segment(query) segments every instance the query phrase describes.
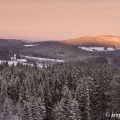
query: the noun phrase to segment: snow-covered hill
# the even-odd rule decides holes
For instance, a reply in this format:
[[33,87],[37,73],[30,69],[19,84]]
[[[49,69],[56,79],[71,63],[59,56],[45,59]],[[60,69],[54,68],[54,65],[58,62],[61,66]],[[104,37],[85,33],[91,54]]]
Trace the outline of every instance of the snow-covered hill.
[[73,45],[87,45],[85,44],[89,45],[87,44],[103,45],[104,45],[119,46],[120,48],[120,36],[105,35],[102,35],[98,36],[85,36],[73,39],[70,39],[61,41],[61,42]]

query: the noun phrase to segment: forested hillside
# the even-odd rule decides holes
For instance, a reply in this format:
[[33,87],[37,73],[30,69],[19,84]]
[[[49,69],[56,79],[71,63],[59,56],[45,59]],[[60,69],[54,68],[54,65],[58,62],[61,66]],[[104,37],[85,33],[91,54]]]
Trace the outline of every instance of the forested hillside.
[[120,67],[117,65],[96,64],[92,65],[82,65],[79,63],[61,63],[46,67],[39,68],[35,65],[32,67],[27,65],[25,66],[19,64],[16,66],[13,65],[9,67],[7,63],[0,64],[0,120],[104,120],[108,117],[114,117],[110,114],[120,114]]
[[0,39],[0,50],[2,48],[6,48],[17,49],[21,49],[25,46],[22,46],[26,43],[20,40],[8,39]]
[[[9,54],[17,53],[15,54],[19,55],[23,55],[37,57],[45,58],[49,58],[65,60],[77,60],[90,58],[94,56],[96,56],[96,54],[95,53],[91,53],[88,51],[83,50],[78,48],[78,47],[71,45],[66,44],[55,41],[49,41],[39,42],[27,43],[23,41],[19,40],[7,39],[0,39],[0,60],[9,60]],[[30,46],[32,45],[32,47],[28,47]]]
[[48,41],[44,42],[41,42],[37,43],[38,45],[33,47],[27,48],[22,51],[24,54],[29,55],[36,57],[41,57],[50,58],[59,59],[70,60],[74,60],[82,58],[88,58],[94,55],[94,54],[87,51],[82,50],[75,46],[62,43],[53,41]]
[[[91,63],[95,62],[96,64],[96,59],[101,62],[101,61],[105,61],[101,63],[106,63],[106,62],[105,58],[106,60],[107,58],[111,59],[112,63],[119,63],[120,50],[112,51],[108,51],[94,52],[88,51],[78,48],[78,46],[72,45],[67,44],[56,41],[48,41],[40,42],[26,43],[20,40],[4,39],[0,39],[0,60],[4,60],[6,61],[10,60],[10,57],[12,57],[14,53],[19,57],[16,58],[20,58],[21,55],[43,58],[47,58],[58,59],[68,61],[82,61],[86,63],[90,62]],[[90,46],[90,44],[87,45]],[[97,63],[99,63],[98,61]]]

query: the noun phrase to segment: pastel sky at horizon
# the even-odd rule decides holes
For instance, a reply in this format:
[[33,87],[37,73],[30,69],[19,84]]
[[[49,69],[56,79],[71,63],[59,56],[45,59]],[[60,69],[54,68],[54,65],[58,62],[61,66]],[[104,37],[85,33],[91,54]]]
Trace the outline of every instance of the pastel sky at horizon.
[[75,38],[83,36],[92,36],[108,34],[113,35],[120,35],[120,0],[0,0],[0,38],[12,38],[17,39],[38,40],[62,40],[71,38]]

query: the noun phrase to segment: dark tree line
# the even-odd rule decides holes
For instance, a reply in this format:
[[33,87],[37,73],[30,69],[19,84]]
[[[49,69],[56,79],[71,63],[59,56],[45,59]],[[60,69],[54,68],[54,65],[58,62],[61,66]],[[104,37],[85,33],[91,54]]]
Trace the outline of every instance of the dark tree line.
[[6,48],[0,48],[0,60],[8,61],[12,59],[10,58],[14,56],[14,52],[17,56],[15,56],[19,59],[20,58],[20,54],[18,50]]
[[[119,66],[113,65],[100,64],[88,65],[82,65],[78,63],[74,64],[66,63],[61,63],[46,67],[38,68],[35,64],[33,67],[28,65],[24,66],[18,63],[17,66],[9,66],[8,63],[2,63],[0,66],[0,116],[1,116],[0,120],[112,120],[111,114],[120,114],[120,70]],[[109,116],[106,116],[106,112],[110,114]],[[112,119],[117,120],[117,117]]]

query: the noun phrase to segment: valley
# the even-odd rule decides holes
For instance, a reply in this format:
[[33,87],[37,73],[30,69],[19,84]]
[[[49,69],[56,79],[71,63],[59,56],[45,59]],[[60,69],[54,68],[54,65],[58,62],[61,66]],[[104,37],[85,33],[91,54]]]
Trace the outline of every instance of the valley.
[[[110,117],[115,114],[116,114],[114,110],[112,114],[111,113],[114,107],[117,112],[120,112],[119,101],[119,90],[120,82],[119,84],[120,68],[120,54],[119,43],[118,47],[114,41],[110,44],[105,41],[92,41],[90,37],[89,42],[85,39],[77,41],[77,42],[73,39],[74,43],[69,41],[65,42],[61,41],[54,41],[32,42],[32,43],[20,40],[16,40],[0,39],[0,103],[0,115],[3,120],[7,117],[7,120],[18,120],[19,118],[22,120],[34,120],[30,118],[35,118],[35,120],[57,120],[59,116],[60,120],[70,120],[72,115],[73,120],[79,120],[92,118],[90,120],[105,119],[109,117],[106,115],[106,111],[110,113]],[[118,38],[111,38],[118,43],[119,42]],[[88,107],[91,109],[83,109]],[[88,113],[92,113],[92,115],[88,115]],[[4,112],[7,111],[7,114]]]
[[[26,59],[31,62],[35,62],[34,61],[41,63],[40,64],[44,62],[54,64],[52,63],[61,62],[69,62],[67,61],[74,62],[81,62],[88,63],[92,61],[94,61],[94,62],[99,59],[111,59],[112,62],[117,61],[118,62],[120,54],[119,41],[120,43],[119,38],[118,36],[102,35],[103,36],[93,37],[84,37],[62,41],[49,41],[35,42],[29,43],[31,42],[27,42],[20,40],[14,40],[4,39],[0,39],[0,60],[7,61],[5,60],[10,61],[10,56],[12,55],[13,57],[14,52],[17,56],[17,59]],[[113,41],[109,43],[108,41]],[[116,44],[117,41],[117,46],[115,46]]]

